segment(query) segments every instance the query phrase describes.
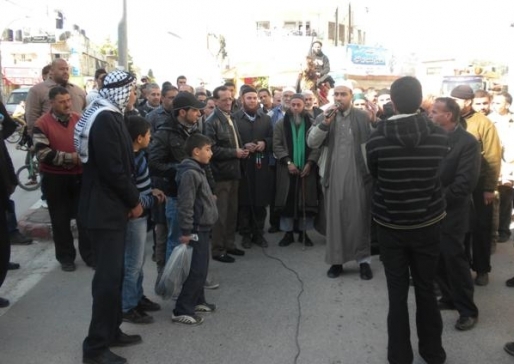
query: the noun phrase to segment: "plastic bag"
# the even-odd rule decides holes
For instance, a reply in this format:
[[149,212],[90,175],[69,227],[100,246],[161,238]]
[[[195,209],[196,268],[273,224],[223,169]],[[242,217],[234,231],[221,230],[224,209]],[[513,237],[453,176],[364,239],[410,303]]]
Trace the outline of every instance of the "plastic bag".
[[169,299],[173,297],[178,297],[182,288],[182,286],[189,274],[193,249],[189,245],[181,244],[179,246],[175,247],[163,270],[162,274],[155,287],[155,293],[165,299]]

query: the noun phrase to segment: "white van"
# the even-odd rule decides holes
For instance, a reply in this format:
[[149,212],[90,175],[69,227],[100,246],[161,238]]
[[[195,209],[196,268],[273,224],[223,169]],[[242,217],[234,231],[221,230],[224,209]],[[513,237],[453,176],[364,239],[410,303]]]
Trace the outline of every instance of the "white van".
[[25,101],[27,97],[30,87],[20,87],[20,88],[13,90],[9,96],[5,105],[7,112],[11,115],[13,114],[16,108],[21,101]]

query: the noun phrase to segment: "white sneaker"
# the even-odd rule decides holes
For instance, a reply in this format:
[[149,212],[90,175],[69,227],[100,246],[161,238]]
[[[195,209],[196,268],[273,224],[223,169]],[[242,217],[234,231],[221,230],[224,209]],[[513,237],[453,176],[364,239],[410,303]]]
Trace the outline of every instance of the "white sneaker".
[[195,306],[195,312],[202,313],[211,313],[215,311],[217,307],[215,304],[207,303],[206,302]]
[[204,287],[206,289],[215,289],[219,288],[220,284],[209,277],[208,276],[205,282]]
[[192,326],[196,325],[200,325],[204,320],[201,316],[195,315],[192,316],[188,315],[183,315],[175,316],[173,313],[171,318],[172,322],[177,323],[179,323]]

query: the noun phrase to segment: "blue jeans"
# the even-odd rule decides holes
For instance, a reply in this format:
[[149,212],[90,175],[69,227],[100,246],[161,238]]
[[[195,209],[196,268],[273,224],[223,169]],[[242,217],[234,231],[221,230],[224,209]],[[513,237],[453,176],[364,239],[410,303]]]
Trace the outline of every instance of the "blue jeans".
[[174,248],[179,245],[180,229],[178,219],[177,198],[168,196],[166,202],[166,211],[165,211],[168,228],[168,233],[166,245],[166,262],[171,255]]
[[122,311],[126,312],[136,307],[143,296],[143,289],[142,285],[143,277],[143,267],[145,259],[145,246],[147,234],[147,216],[128,221],[125,242],[124,275],[122,289]]

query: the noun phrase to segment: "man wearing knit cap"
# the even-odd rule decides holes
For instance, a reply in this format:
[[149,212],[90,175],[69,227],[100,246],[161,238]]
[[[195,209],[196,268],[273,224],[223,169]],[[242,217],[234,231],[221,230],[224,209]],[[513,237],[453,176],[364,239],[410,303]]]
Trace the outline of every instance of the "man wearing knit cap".
[[467,85],[460,85],[451,90],[451,97],[455,99],[460,108],[461,123],[466,126],[466,130],[473,135],[480,142],[482,159],[481,163],[479,181],[473,193],[474,211],[473,231],[467,237],[466,241],[467,249],[471,244],[472,254],[472,268],[476,273],[475,284],[481,286],[487,285],[489,280],[488,274],[491,269],[490,263],[493,210],[493,203],[495,196],[501,164],[501,144],[495,126],[485,115],[475,112],[472,107],[472,102],[475,95],[471,87]]
[[322,155],[326,155],[322,164],[320,157],[320,173],[324,196],[327,225],[326,230],[326,251],[325,260],[330,266],[326,276],[330,278],[337,278],[343,271],[343,264],[354,260],[359,264],[361,280],[369,280],[373,277],[370,265],[370,245],[371,201],[370,201],[372,181],[366,166],[363,149],[371,131],[368,117],[364,111],[352,108],[352,95],[351,83],[338,84],[334,89],[334,100],[337,104],[328,108],[325,113],[318,116],[314,126],[309,129],[307,140],[307,146],[312,149],[322,148]]
[[310,149],[306,144],[306,134],[312,124],[311,119],[304,110],[305,103],[303,94],[293,94],[291,101],[291,106],[284,118],[278,121],[275,127],[273,135],[273,152],[277,159],[276,176],[275,208],[280,212],[280,230],[286,232],[278,246],[287,246],[294,242],[293,229],[296,222],[300,231],[299,241],[308,246],[314,245],[305,232],[313,228],[313,218],[318,211],[317,171],[315,169],[320,153],[319,149]]
[[241,160],[243,173],[239,186],[239,211],[238,215],[239,223],[239,231],[243,238],[242,244],[245,249],[250,248],[252,243],[266,248],[267,243],[263,236],[263,232],[266,215],[266,208],[269,204],[271,197],[271,190],[270,186],[272,176],[269,167],[269,161],[271,154],[273,129],[270,117],[261,111],[256,89],[250,88],[245,88],[241,96],[242,108],[232,116],[237,126],[244,149],[248,150],[249,154],[248,158]]

